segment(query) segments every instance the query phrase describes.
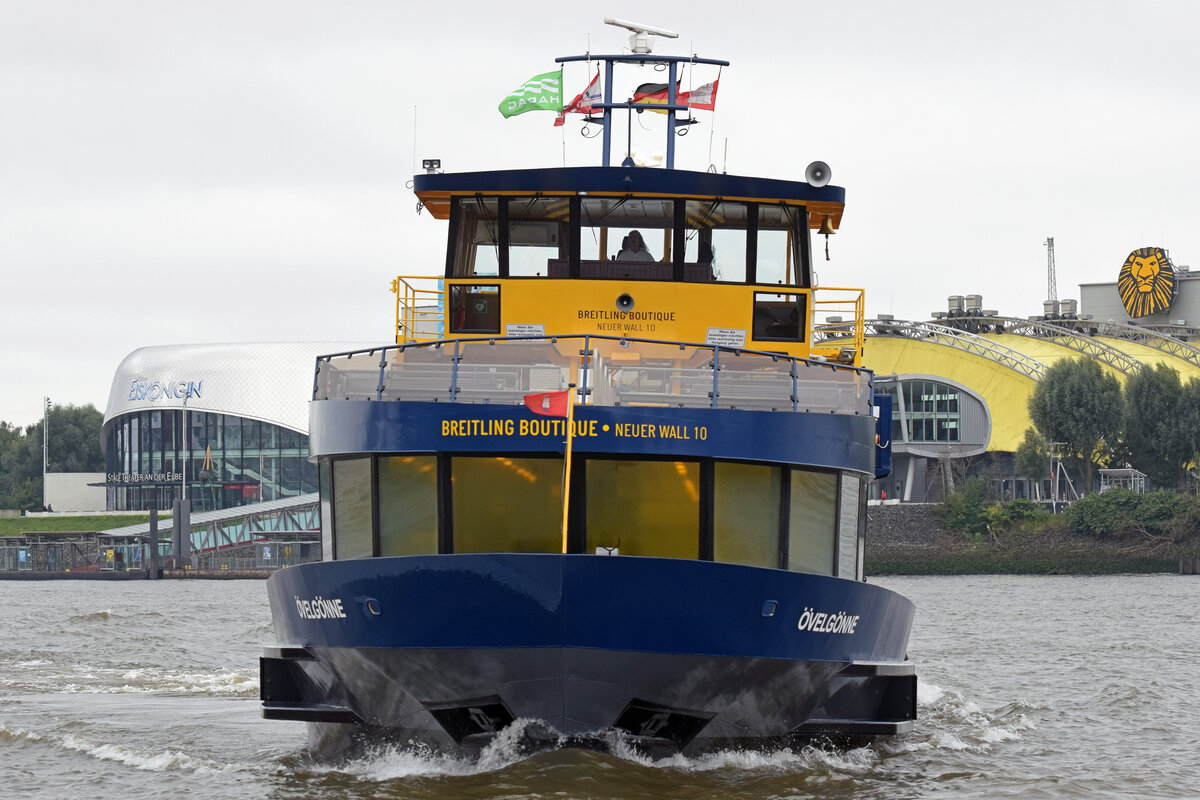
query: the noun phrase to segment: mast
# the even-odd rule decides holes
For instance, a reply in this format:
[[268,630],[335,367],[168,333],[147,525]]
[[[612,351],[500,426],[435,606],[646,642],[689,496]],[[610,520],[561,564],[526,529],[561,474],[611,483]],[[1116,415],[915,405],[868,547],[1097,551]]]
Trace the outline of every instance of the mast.
[[591,108],[602,110],[602,167],[611,166],[611,153],[614,110],[626,109],[631,113],[648,108],[645,104],[634,104],[631,99],[623,102],[613,102],[613,78],[616,64],[641,66],[650,65],[664,65],[668,73],[668,102],[664,105],[654,104],[653,110],[667,112],[666,141],[666,168],[674,169],[675,135],[678,125],[675,111],[687,111],[688,106],[677,102],[678,64],[698,64],[722,67],[729,65],[729,61],[691,56],[666,56],[646,53],[599,55],[588,54],[555,58],[556,63],[600,61],[604,63],[604,75],[603,102],[594,104]]

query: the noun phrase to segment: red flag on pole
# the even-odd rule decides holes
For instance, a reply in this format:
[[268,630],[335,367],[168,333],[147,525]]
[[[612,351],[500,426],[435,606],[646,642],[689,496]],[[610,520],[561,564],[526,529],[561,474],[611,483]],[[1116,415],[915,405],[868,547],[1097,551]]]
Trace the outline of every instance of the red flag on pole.
[[719,79],[689,92],[682,93],[682,102],[686,104],[692,109],[715,110],[716,97],[719,84]]
[[569,408],[569,390],[560,390],[562,391],[529,394],[524,396],[524,403],[533,413],[546,416],[567,417]]
[[592,114],[592,103],[598,103],[601,99],[599,80],[599,70],[583,92],[578,95],[559,112],[554,123],[556,127],[564,124],[566,113]]

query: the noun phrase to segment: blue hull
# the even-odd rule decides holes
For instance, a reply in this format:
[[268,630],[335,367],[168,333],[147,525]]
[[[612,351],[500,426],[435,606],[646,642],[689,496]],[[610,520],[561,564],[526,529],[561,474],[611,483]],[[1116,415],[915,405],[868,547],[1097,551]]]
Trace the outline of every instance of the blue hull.
[[714,562],[618,556],[518,554],[456,554],[325,562],[280,570],[268,583],[278,647],[268,649],[261,674],[265,717],[309,720],[315,733],[348,739],[361,732],[452,747],[477,746],[516,719],[540,720],[549,735],[584,741],[616,730],[652,748],[694,751],[732,744],[822,734],[882,734],[906,731],[915,717],[916,676],[904,653],[915,608],[909,600],[882,588],[845,579]]

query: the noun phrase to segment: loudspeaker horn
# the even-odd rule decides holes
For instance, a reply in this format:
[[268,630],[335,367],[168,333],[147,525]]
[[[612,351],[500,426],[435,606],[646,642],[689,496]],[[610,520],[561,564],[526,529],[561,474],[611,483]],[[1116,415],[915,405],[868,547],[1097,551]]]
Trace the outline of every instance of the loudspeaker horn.
[[814,187],[821,187],[827,185],[831,178],[831,169],[825,162],[817,160],[808,165],[805,171],[805,177],[807,182]]
[[627,293],[622,293],[616,300],[616,307],[618,311],[627,312],[633,309],[634,305],[634,300],[631,295]]

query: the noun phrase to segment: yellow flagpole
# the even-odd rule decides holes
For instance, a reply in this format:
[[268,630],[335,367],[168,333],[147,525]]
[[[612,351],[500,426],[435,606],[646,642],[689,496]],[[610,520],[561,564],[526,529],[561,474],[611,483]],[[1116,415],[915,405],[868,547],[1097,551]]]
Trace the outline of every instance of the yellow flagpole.
[[571,382],[568,386],[568,408],[566,422],[566,439],[562,494],[562,551],[565,555],[568,551],[568,519],[570,480],[572,456],[574,391],[576,385]]

